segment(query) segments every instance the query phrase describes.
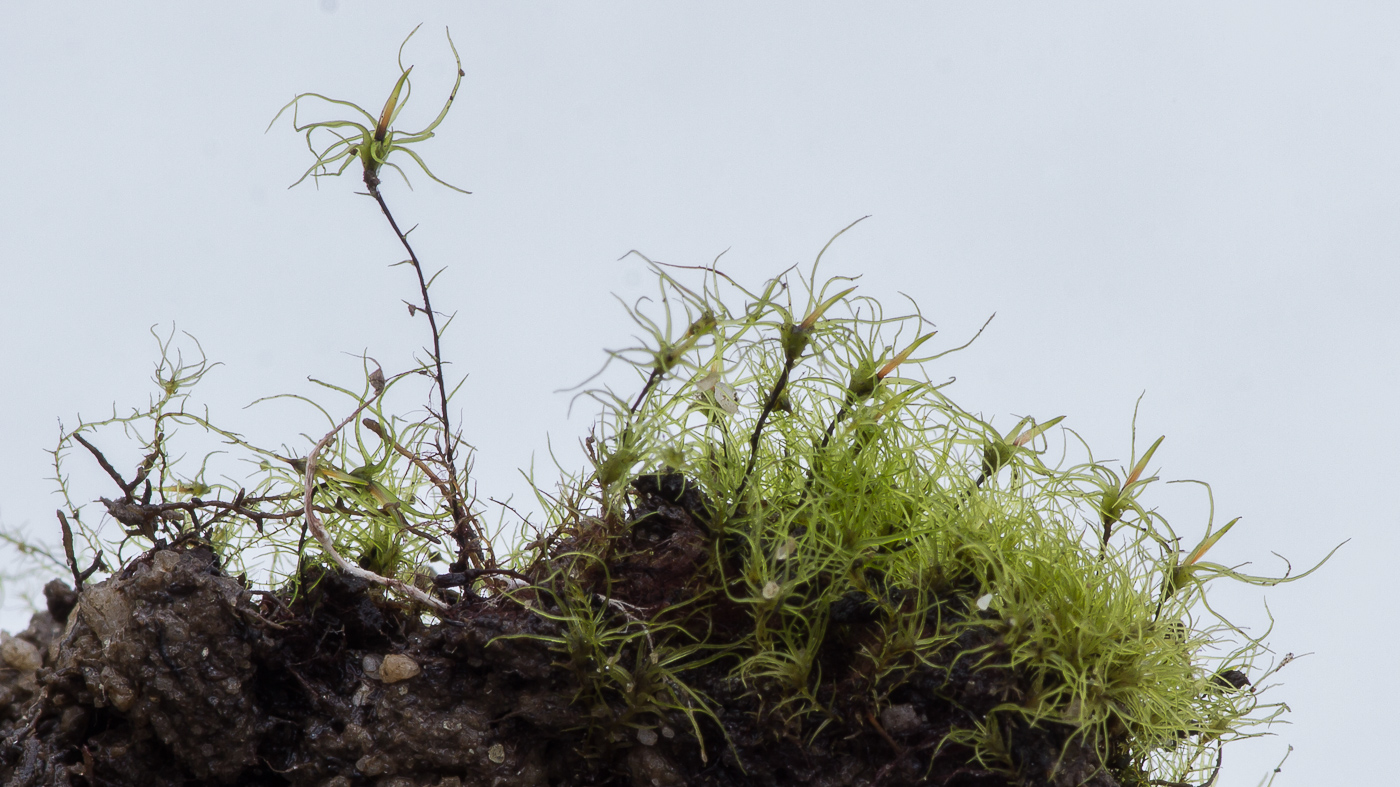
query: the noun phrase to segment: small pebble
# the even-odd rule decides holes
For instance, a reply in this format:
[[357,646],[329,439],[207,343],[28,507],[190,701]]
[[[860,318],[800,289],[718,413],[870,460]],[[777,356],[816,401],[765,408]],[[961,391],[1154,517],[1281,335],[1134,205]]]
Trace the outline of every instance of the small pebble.
[[10,667],[21,672],[32,672],[42,667],[42,657],[38,648],[26,640],[10,637],[6,634],[0,641],[0,657]]
[[363,774],[370,777],[378,776],[387,772],[390,767],[390,761],[388,757],[382,754],[371,754],[360,758],[354,766]]
[[409,657],[398,654],[391,654],[384,657],[379,669],[380,679],[385,683],[393,683],[415,677],[421,672],[419,665]]
[[371,695],[373,689],[367,684],[362,682],[352,697],[351,702],[353,707],[362,707]]
[[383,657],[373,654],[369,654],[362,657],[362,668],[367,677],[378,679]]
[[890,735],[897,735],[906,734],[918,730],[924,722],[912,704],[895,704],[881,711],[879,718],[882,726]]
[[505,751],[503,745],[499,743],[496,743],[491,746],[488,751],[488,758],[494,763],[502,763],[505,759]]

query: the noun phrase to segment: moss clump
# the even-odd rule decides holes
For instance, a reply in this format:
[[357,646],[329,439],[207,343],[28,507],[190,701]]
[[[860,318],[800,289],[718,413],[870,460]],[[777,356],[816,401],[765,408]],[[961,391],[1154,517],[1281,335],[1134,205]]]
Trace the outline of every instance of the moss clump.
[[[19,784],[182,784],[209,778],[240,784],[473,784],[1160,785],[1214,781],[1226,742],[1252,735],[1284,709],[1255,694],[1263,646],[1209,608],[1204,587],[1218,579],[1268,585],[1301,577],[1255,578],[1202,559],[1238,520],[1206,531],[1192,550],[1142,497],[1159,439],[1121,475],[1085,450],[1083,461],[1044,459],[1062,418],[1022,418],[1007,433],[952,402],[928,373],[941,354],[921,314],[890,315],[844,279],[787,273],[751,292],[714,268],[695,268],[689,284],[654,262],[660,297],[630,310],[643,334],[640,345],[613,355],[636,370],[638,391],[591,390],[602,414],[585,444],[591,466],[538,495],[549,520],[514,539],[491,538],[469,484],[470,452],[450,418],[452,394],[428,275],[379,188],[388,156],[430,138],[451,107],[456,88],[426,131],[396,136],[390,127],[407,98],[408,68],[377,119],[347,101],[374,125],[334,119],[297,127],[332,135],[307,175],[361,161],[366,187],[406,251],[418,285],[408,316],[424,318],[432,340],[427,360],[391,376],[368,357],[357,385],[321,384],[345,399],[338,408],[310,401],[325,423],[299,447],[262,448],[187,407],[188,390],[210,370],[203,358],[187,364],[165,339],[150,406],[65,432],[55,453],[65,553],[31,552],[70,572],[79,595],[68,642],[46,651],[48,673],[30,669],[0,712],[0,779]],[[119,488],[94,525],[73,498],[62,464],[76,447],[88,453]],[[216,438],[259,469],[246,485],[215,472],[215,451],[192,473],[179,462],[189,433]],[[135,473],[124,473],[98,449],[99,436],[119,427],[139,445]],[[194,706],[215,705],[236,693],[221,722],[241,735],[214,735]],[[391,657],[414,675],[387,688],[381,666]],[[236,665],[210,670],[208,653],[237,654]],[[422,376],[428,391],[404,402],[405,382]],[[14,647],[40,652],[37,634]],[[130,646],[108,649],[104,629]],[[57,629],[58,611],[34,631]],[[189,602],[196,590],[220,603]]]
[[[472,539],[482,513],[462,502],[467,467],[448,469],[438,412],[405,419],[393,410],[404,376],[367,371],[361,390],[328,385],[347,399],[343,418],[321,408],[330,431],[310,451],[262,449],[192,413],[183,400],[208,366],[167,359],[158,368],[159,395],[147,410],[68,432],[63,446],[82,445],[109,471],[123,495],[103,502],[120,535],[89,524],[69,501],[79,548],[69,561],[79,586],[108,559],[128,567],[152,558],[121,559],[124,545],[159,551],[208,544],[216,570],[262,589],[263,603],[242,613],[265,644],[253,662],[259,707],[307,728],[369,729],[375,706],[362,704],[364,661],[391,651],[430,665],[420,689],[424,729],[467,719],[501,741],[530,741],[493,768],[525,762],[549,784],[607,784],[627,774],[637,783],[1134,785],[1206,782],[1220,765],[1224,743],[1254,734],[1283,710],[1254,693],[1263,646],[1209,609],[1203,591],[1215,579],[1267,584],[1288,579],[1249,577],[1201,559],[1234,521],[1184,551],[1168,522],[1141,501],[1159,439],[1124,474],[1090,458],[1049,464],[1044,457],[1060,419],[1022,419],[1006,432],[954,404],[928,374],[944,353],[919,313],[890,316],[842,279],[778,278],[754,292],[707,268],[688,286],[654,263],[661,297],[632,309],[645,341],[614,356],[636,368],[639,393],[591,390],[602,416],[585,444],[591,467],[538,496],[550,519],[513,539]],[[173,458],[188,426],[213,432],[261,468],[253,488],[213,483],[207,459],[192,477]],[[265,760],[318,778],[361,773],[319,742],[275,737],[251,743]],[[117,425],[142,438],[137,475],[129,481],[96,448],[99,432]],[[453,758],[375,759],[381,774],[457,779]],[[93,699],[59,675],[35,720]],[[88,731],[70,730],[46,743],[57,753],[80,750]],[[296,689],[281,678],[287,664],[318,665]],[[307,502],[328,538],[308,538]],[[127,718],[120,729],[137,741],[148,734]]]
[[1255,583],[1275,583],[1199,562],[1203,549],[1182,559],[1176,534],[1162,517],[1139,503],[1144,469],[1160,439],[1124,479],[1100,462],[1048,465],[1041,452],[1059,419],[1023,419],[1008,435],[956,405],[919,370],[932,358],[909,357],[931,337],[919,313],[893,317],[837,280],[774,280],[755,293],[711,269],[691,288],[656,264],[662,314],[632,313],[647,335],[643,346],[614,354],[639,369],[640,396],[592,391],[604,413],[589,445],[594,469],[565,483],[550,503],[554,528],[513,557],[533,585],[508,594],[559,625],[548,640],[580,685],[578,700],[597,710],[589,733],[600,748],[685,717],[706,757],[724,751],[741,768],[747,751],[784,741],[824,752],[855,735],[878,736],[890,762],[910,776],[950,778],[963,767],[1030,783],[1205,781],[1218,764],[1219,746],[1274,718],[1283,706],[1262,704],[1244,679],[1262,646],[1201,605],[1206,581],[1224,576]]

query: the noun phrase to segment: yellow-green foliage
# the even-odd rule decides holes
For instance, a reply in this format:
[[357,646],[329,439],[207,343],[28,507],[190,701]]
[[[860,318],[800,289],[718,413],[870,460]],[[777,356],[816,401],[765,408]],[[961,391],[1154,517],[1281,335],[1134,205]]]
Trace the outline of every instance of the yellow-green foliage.
[[[1205,531],[1190,551],[1143,497],[1155,477],[1143,477],[1160,438],[1122,474],[1093,458],[1047,463],[1043,456],[1055,441],[1072,442],[1059,417],[1019,419],[1006,433],[948,399],[938,378],[935,336],[920,313],[891,316],[844,279],[818,280],[821,254],[807,276],[785,274],[750,292],[714,268],[694,269],[691,287],[654,262],[660,297],[631,309],[643,335],[638,346],[613,355],[638,369],[638,391],[591,391],[603,414],[586,444],[593,467],[564,481],[557,496],[540,492],[552,522],[504,546],[511,564],[497,562],[464,495],[467,466],[457,466],[441,359],[386,379],[377,369],[352,387],[322,384],[347,398],[335,412],[305,398],[325,418],[300,447],[263,448],[185,408],[189,389],[210,367],[173,358],[166,339],[150,407],[66,431],[55,454],[56,472],[79,544],[68,543],[67,565],[120,565],[122,546],[196,537],[214,545],[226,567],[265,587],[294,586],[309,563],[329,564],[328,549],[442,609],[448,604],[424,593],[420,575],[456,556],[456,573],[474,559],[479,592],[529,606],[558,633],[529,635],[557,651],[590,714],[595,745],[680,712],[702,736],[711,701],[692,685],[700,669],[721,670],[756,699],[760,714],[788,733],[814,737],[836,717],[821,651],[852,606],[861,610],[867,631],[852,640],[844,702],[876,714],[904,680],[918,670],[1002,675],[1006,695],[941,743],[967,746],[985,767],[1013,769],[1008,729],[1052,726],[1073,731],[1067,741],[1097,751],[1123,781],[1161,784],[1206,780],[1224,742],[1249,735],[1283,709],[1266,703],[1232,671],[1251,672],[1264,647],[1208,607],[1204,586],[1219,578],[1265,585],[1297,578],[1253,578],[1202,558],[1234,524],[1190,523],[1187,532]],[[646,609],[613,595],[612,561],[633,526],[634,480],[657,472],[683,475],[705,493],[705,551],[674,605]],[[408,70],[401,65],[399,79],[378,118],[349,102],[302,94],[356,110],[365,122],[336,119],[299,125],[317,158],[304,177],[339,173],[356,160],[392,226],[378,187],[378,172],[400,150],[432,174],[409,146],[430,138],[451,107],[456,84],[436,119],[420,133],[397,134],[390,126],[409,96]],[[60,465],[77,446],[95,458],[124,493],[106,507],[121,532],[83,520]],[[214,436],[259,470],[251,484],[176,465],[182,428]],[[93,442],[118,428],[137,441],[142,458],[134,473],[117,470]],[[435,381],[439,399],[427,408],[392,398],[394,386],[416,371]],[[307,536],[307,501],[329,535],[321,542]],[[419,277],[423,312],[432,318],[427,281],[401,232]],[[312,494],[306,494],[308,452],[318,443]],[[333,135],[319,150],[309,138],[318,131]]]
[[[298,578],[299,570],[310,564],[329,563],[306,534],[302,512],[306,446],[267,449],[211,422],[207,415],[188,408],[192,388],[214,367],[202,357],[192,362],[172,350],[173,336],[161,340],[161,357],[153,380],[158,391],[146,408],[100,420],[86,421],[64,432],[54,453],[56,475],[68,520],[74,524],[77,556],[85,563],[100,555],[109,569],[122,565],[130,545],[145,550],[158,541],[199,538],[215,546],[228,573],[246,575],[255,586],[279,587]],[[452,519],[442,510],[442,495],[423,460],[408,460],[403,453],[429,454],[440,431],[419,412],[417,420],[400,417],[385,407],[386,400],[411,412],[413,407],[395,396],[405,374],[389,379],[383,397],[375,400],[367,411],[372,416],[345,428],[318,461],[315,503],[340,552],[377,573],[411,582],[419,568],[442,558]],[[136,501],[116,509],[109,503],[106,517],[93,524],[83,517],[86,506],[75,500],[64,468],[74,449],[95,453],[109,445],[118,428],[136,443],[143,459],[130,483]],[[222,442],[225,449],[208,452],[192,474],[182,458],[188,437],[196,444],[210,435]],[[370,399],[374,386],[368,371],[359,391],[318,381],[312,382],[345,398],[347,410]],[[311,428],[331,429],[337,420],[326,407],[304,396],[284,395],[258,401],[289,400],[305,403],[315,414]],[[230,458],[256,468],[251,478],[220,477],[209,468],[216,461],[231,470]]]
[[[1061,418],[1023,418],[1005,433],[951,401],[934,381],[938,345],[921,314],[890,316],[842,279],[778,278],[753,292],[706,268],[691,288],[654,263],[661,296],[631,310],[644,334],[642,345],[613,354],[638,369],[640,393],[590,392],[604,411],[588,446],[593,469],[563,482],[559,496],[543,494],[552,526],[504,546],[515,572],[536,582],[517,591],[489,582],[475,589],[524,603],[557,624],[558,635],[540,636],[579,679],[578,701],[590,708],[595,742],[604,746],[624,729],[652,727],[678,712],[700,736],[711,702],[687,680],[701,667],[722,668],[757,698],[761,714],[792,734],[815,735],[834,717],[821,656],[838,605],[862,605],[874,632],[850,643],[865,707],[877,713],[914,669],[1010,670],[1017,687],[975,723],[949,733],[946,743],[970,747],[988,768],[1011,768],[1006,721],[1066,727],[1126,779],[1204,780],[1223,742],[1250,735],[1284,709],[1228,677],[1233,669],[1258,677],[1262,645],[1210,610],[1203,588],[1214,579],[1274,584],[1201,559],[1233,525],[1191,524],[1204,535],[1191,550],[1142,496],[1156,478],[1143,476],[1160,438],[1123,473],[1097,461],[1046,463],[1046,449],[1073,433],[1051,429]],[[166,339],[150,407],[66,431],[56,457],[93,445],[116,427],[137,438],[142,458],[133,477],[118,472],[133,501],[107,509],[121,532],[87,523],[68,499],[83,565],[102,552],[118,566],[123,543],[197,537],[214,544],[227,567],[266,587],[281,587],[308,565],[329,562],[302,522],[306,448],[262,449],[186,408],[186,396],[209,365],[173,357]],[[442,438],[437,424],[395,397],[406,373],[384,380],[367,370],[359,389],[323,384],[346,399],[337,414],[303,397],[333,433],[345,413],[366,404],[365,417],[341,429],[318,461],[314,502],[338,552],[374,572],[413,584],[450,560],[453,525],[441,475],[426,462]],[[639,608],[611,595],[608,572],[616,545],[632,526],[633,479],[656,472],[681,474],[707,497],[707,553],[679,603],[668,608]],[[260,469],[250,485],[208,473],[208,457],[193,473],[178,468],[176,442],[190,428],[213,435]],[[719,633],[710,620],[720,610],[743,617],[742,630]]]
[[[567,483],[554,520],[584,554],[560,580],[580,597],[552,607],[573,639],[557,643],[572,658],[621,636],[666,663],[674,683],[699,662],[723,661],[763,702],[764,711],[811,733],[830,710],[817,690],[822,679],[818,655],[839,600],[856,598],[876,610],[881,634],[861,644],[869,707],[882,708],[902,674],[921,663],[946,665],[964,630],[989,632],[964,654],[978,669],[1011,668],[1025,686],[972,729],[956,730],[948,740],[972,746],[987,767],[1009,767],[999,719],[1014,714],[1032,725],[1072,725],[1076,738],[1127,773],[1176,780],[1206,778],[1222,742],[1244,736],[1282,710],[1216,674],[1251,667],[1262,646],[1203,605],[1205,582],[1223,576],[1264,585],[1281,580],[1249,577],[1182,555],[1174,530],[1140,500],[1144,469],[1160,439],[1124,479],[1100,462],[1050,466],[1041,457],[1060,419],[1023,419],[1006,435],[951,402],[929,378],[936,356],[908,357],[931,336],[920,314],[892,317],[841,280],[776,279],[754,293],[709,268],[692,289],[655,263],[661,297],[631,310],[645,334],[641,346],[613,354],[640,370],[641,395],[589,392],[605,406],[594,446],[595,471]],[[589,566],[606,561],[628,522],[628,483],[640,473],[677,472],[697,482],[711,503],[709,577],[683,609],[658,612],[644,648],[636,616],[608,616],[577,587],[608,587]],[[750,628],[734,642],[706,638],[692,624],[723,602],[743,608]],[[606,675],[598,653],[579,674]],[[536,552],[518,556],[523,565],[542,559]],[[627,621],[610,633],[605,620]]]
[[[489,580],[475,590],[524,603],[556,623],[560,634],[541,637],[579,679],[578,701],[591,709],[593,741],[604,746],[625,729],[655,727],[677,712],[702,736],[711,702],[687,680],[701,667],[722,668],[757,698],[761,714],[791,734],[815,735],[834,717],[820,657],[838,604],[863,604],[875,633],[851,643],[865,708],[878,712],[913,669],[1010,670],[1018,687],[976,723],[949,733],[946,743],[970,747],[988,768],[1012,768],[1006,721],[1067,727],[1125,779],[1205,780],[1221,744],[1253,733],[1283,710],[1228,677],[1231,669],[1259,678],[1261,645],[1210,609],[1203,590],[1214,579],[1274,584],[1201,559],[1233,525],[1190,524],[1204,535],[1190,551],[1142,495],[1156,478],[1143,475],[1161,439],[1122,473],[1094,460],[1048,464],[1043,457],[1054,440],[1074,443],[1056,419],[1021,418],[1006,434],[948,399],[936,376],[937,343],[921,314],[890,316],[842,279],[778,278],[753,292],[706,268],[691,288],[654,263],[661,296],[631,310],[644,334],[642,344],[613,356],[637,367],[640,393],[589,392],[604,410],[588,446],[594,466],[545,495],[552,525],[502,547],[510,562],[485,562],[488,572],[508,567],[536,582],[517,591]],[[186,396],[209,365],[173,357],[166,339],[151,406],[65,432],[56,459],[119,428],[136,438],[141,454],[128,505],[107,507],[120,532],[85,522],[59,470],[82,565],[100,553],[117,566],[123,544],[196,537],[214,544],[227,568],[266,588],[294,585],[303,567],[331,562],[303,527],[304,448],[263,449],[186,408]],[[375,573],[415,584],[450,560],[453,522],[440,474],[430,466],[441,428],[395,395],[408,372],[383,381],[367,370],[358,390],[322,383],[346,399],[336,413],[304,397],[330,432],[357,405],[368,415],[343,428],[318,461],[314,502],[338,552]],[[707,554],[682,600],[667,609],[639,608],[610,595],[609,559],[632,522],[633,479],[658,471],[677,473],[696,483],[709,501]],[[179,467],[176,442],[188,428],[215,436],[259,471],[249,485],[208,472],[209,457],[192,473]],[[717,633],[707,621],[721,608],[745,621],[740,632]]]

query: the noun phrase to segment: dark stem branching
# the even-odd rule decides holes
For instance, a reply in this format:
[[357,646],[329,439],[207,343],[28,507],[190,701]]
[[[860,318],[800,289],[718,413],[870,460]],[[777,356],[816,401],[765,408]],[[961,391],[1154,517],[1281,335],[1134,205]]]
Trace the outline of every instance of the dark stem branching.
[[734,496],[735,504],[742,505],[743,495],[756,465],[759,444],[763,429],[769,417],[778,404],[782,395],[786,389],[791,373],[799,358],[789,355],[777,382],[771,392],[758,418],[750,440],[750,454],[742,480]]
[[376,172],[367,167],[363,177],[369,193],[374,198],[391,227],[408,254],[419,284],[422,306],[418,308],[426,314],[432,335],[432,360],[441,408],[435,414],[442,426],[441,460],[446,472],[445,483],[438,481],[439,489],[444,491],[454,525],[453,536],[458,545],[458,556],[456,564],[465,569],[469,561],[479,568],[485,565],[481,550],[482,535],[465,502],[456,467],[456,444],[458,440],[451,427],[440,340],[441,334],[430,300],[429,283],[422,266],[406,235],[400,228],[379,189],[380,181]]
[[84,570],[79,570],[74,548],[74,542],[71,527],[64,512],[60,509],[56,512],[60,522],[64,549],[66,558],[74,579],[74,589],[81,592],[86,580],[99,569],[106,570],[103,560],[103,552],[99,550],[90,566]]

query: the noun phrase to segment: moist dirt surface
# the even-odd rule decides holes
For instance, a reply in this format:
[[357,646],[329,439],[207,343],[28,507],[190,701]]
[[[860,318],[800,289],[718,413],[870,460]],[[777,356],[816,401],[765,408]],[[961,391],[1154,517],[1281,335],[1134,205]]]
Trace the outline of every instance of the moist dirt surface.
[[[224,573],[209,548],[186,544],[145,553],[110,578],[76,593],[56,580],[46,588],[47,606],[23,633],[0,638],[0,783],[7,785],[141,786],[264,785],[415,787],[625,785],[669,787],[684,785],[941,785],[965,787],[1025,785],[1114,787],[1119,782],[1093,752],[1067,743],[1069,729],[1003,729],[1012,767],[986,768],[946,738],[952,729],[966,729],[1022,690],[1020,678],[1007,669],[984,669],[957,655],[991,642],[991,629],[971,626],[945,660],[908,669],[882,708],[869,707],[870,689],[856,654],[861,638],[870,636],[873,605],[856,597],[836,606],[822,653],[822,682],[814,692],[829,712],[794,720],[771,712],[773,700],[732,679],[731,664],[720,660],[683,674],[689,685],[707,699],[715,715],[650,713],[644,723],[609,724],[626,713],[620,703],[582,704],[578,673],[546,638],[561,635],[561,625],[515,598],[461,593],[443,621],[430,617],[347,575],[313,569],[296,598],[249,589]],[[627,614],[658,618],[704,591],[703,565],[711,547],[703,499],[676,476],[637,478],[637,506],[624,533],[614,536],[598,582]],[[719,603],[705,609],[709,637],[739,637],[741,612]],[[577,533],[554,550],[558,555],[586,545]]]

